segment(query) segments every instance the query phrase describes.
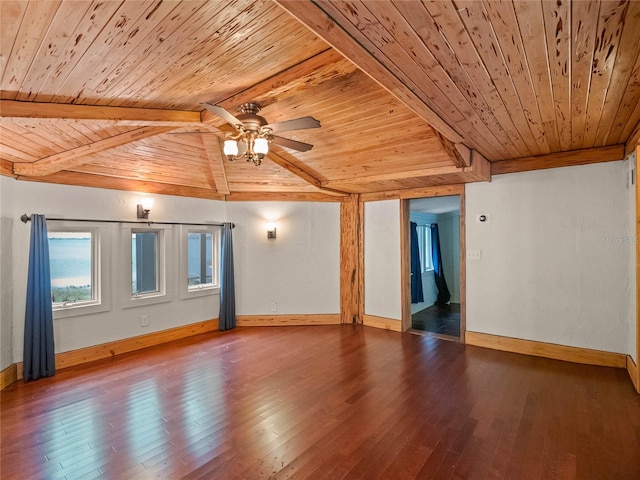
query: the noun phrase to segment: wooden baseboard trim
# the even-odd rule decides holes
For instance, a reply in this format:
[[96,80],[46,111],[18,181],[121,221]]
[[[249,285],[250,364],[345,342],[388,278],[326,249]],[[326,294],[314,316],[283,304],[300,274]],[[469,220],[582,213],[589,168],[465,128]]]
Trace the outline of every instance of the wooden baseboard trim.
[[622,368],[627,368],[627,355],[618,353],[548,343],[500,336],[476,332],[466,331],[466,344],[470,345],[523,354],[592,365]]
[[7,387],[13,383],[18,380],[17,373],[17,364],[11,364],[0,372],[0,391]]
[[372,327],[400,332],[402,331],[402,322],[398,320],[366,314],[363,314],[363,325]]
[[[55,359],[57,371],[65,368],[103,359],[157,345],[203,333],[220,330],[218,318],[214,319],[138,336],[56,354]],[[17,379],[23,379],[22,362],[18,362],[17,367]]]
[[627,354],[626,361],[626,368],[629,375],[635,388],[636,392],[640,394],[640,378],[638,370],[638,367],[631,356]]
[[236,317],[236,326],[247,326],[303,326],[340,324],[340,314],[302,314],[300,315],[274,315],[270,316],[258,315],[242,315]]

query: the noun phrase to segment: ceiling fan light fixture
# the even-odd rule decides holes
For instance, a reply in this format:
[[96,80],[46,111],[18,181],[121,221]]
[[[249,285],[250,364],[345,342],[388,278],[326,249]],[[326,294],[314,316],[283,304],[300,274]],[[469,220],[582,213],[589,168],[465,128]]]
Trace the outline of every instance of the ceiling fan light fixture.
[[267,138],[262,137],[258,137],[255,141],[254,146],[254,152],[259,155],[261,154],[265,156],[268,152],[269,148],[269,142]]
[[235,129],[235,134],[227,133],[223,148],[224,155],[231,161],[237,159],[245,158],[249,162],[253,162],[257,167],[269,152],[269,143],[275,143],[302,152],[310,150],[313,145],[274,135],[274,132],[313,128],[320,128],[320,122],[314,118],[309,116],[269,124],[265,118],[258,115],[261,109],[260,105],[254,102],[248,102],[241,105],[240,114],[236,117],[220,106],[207,103],[202,103],[206,108],[225,121]]
[[238,154],[238,144],[236,140],[232,139],[225,139],[223,149],[224,154],[227,156],[228,160],[233,161]]

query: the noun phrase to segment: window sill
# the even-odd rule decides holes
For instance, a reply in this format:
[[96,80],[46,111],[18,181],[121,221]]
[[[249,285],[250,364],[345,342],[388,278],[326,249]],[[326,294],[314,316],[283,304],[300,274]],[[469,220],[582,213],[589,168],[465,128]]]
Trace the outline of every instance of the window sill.
[[127,298],[123,303],[122,307],[123,309],[157,304],[170,302],[173,300],[172,296],[165,293],[159,293],[155,294],[150,294],[131,297]]
[[183,289],[180,295],[181,299],[185,299],[196,298],[205,296],[218,295],[220,294],[220,288],[216,286],[217,287],[196,288],[188,289]]
[[61,307],[53,307],[53,319],[55,320],[78,316],[82,316],[105,312],[110,310],[110,305],[104,302],[102,303],[94,303],[88,304],[72,305]]

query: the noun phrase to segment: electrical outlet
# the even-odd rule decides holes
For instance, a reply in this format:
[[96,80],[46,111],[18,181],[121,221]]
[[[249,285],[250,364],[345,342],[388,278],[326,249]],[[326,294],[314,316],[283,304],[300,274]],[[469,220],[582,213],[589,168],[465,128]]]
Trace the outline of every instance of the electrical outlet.
[[277,312],[277,306],[276,302],[272,302],[271,305],[271,312]]
[[149,326],[149,315],[141,315],[140,320],[140,325],[141,327],[145,327]]

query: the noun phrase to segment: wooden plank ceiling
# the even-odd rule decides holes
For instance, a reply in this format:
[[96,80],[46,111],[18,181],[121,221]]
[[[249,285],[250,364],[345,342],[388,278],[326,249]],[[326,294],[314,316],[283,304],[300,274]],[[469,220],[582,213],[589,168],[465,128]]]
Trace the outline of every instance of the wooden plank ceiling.
[[[344,194],[388,191],[490,179],[490,174],[619,159],[637,143],[640,132],[640,1],[358,1],[297,0],[161,1],[1,1],[1,19],[0,58],[0,155],[2,173],[19,179],[221,199],[265,198],[336,199]],[[202,106],[203,101],[220,105],[233,113],[248,100],[258,102],[269,123],[310,115],[321,121],[320,129],[285,132],[287,137],[315,145],[311,151],[300,152],[272,144],[263,165],[223,159],[219,141],[230,127]]]

